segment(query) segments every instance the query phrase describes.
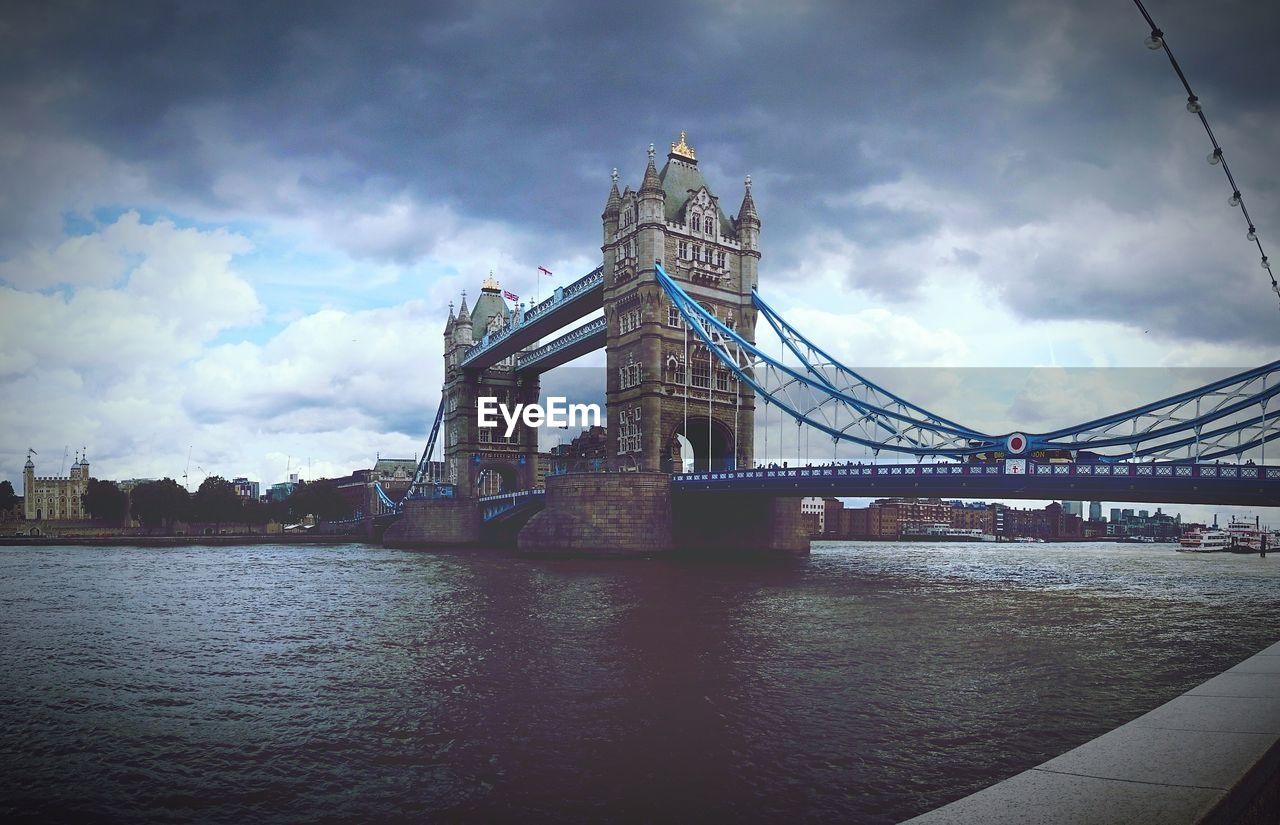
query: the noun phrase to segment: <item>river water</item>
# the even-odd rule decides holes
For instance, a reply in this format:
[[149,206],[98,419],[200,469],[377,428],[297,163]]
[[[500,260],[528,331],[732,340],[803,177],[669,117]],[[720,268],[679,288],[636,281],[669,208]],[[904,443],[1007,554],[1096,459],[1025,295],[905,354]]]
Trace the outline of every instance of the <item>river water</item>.
[[355,545],[156,548],[0,548],[0,766],[0,812],[6,819],[243,822],[448,820],[452,821],[809,819],[888,823],[928,810],[1054,756],[1177,695],[1280,637],[1280,557],[1176,554],[1170,546],[816,543],[811,558],[784,562],[523,560],[495,551],[407,552]]

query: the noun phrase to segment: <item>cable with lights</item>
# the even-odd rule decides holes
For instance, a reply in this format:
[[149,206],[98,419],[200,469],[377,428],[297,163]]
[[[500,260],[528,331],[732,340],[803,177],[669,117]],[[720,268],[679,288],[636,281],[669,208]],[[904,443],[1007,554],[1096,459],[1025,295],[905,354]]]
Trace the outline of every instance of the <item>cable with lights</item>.
[[1213,146],[1213,151],[1207,157],[1209,164],[1221,166],[1232,188],[1232,194],[1228,201],[1229,206],[1240,208],[1248,228],[1246,237],[1248,241],[1255,244],[1261,257],[1261,265],[1269,277],[1273,291],[1280,297],[1280,287],[1246,206],[1240,189],[1229,168],[1224,153],[1215,136],[1203,111],[1203,107],[1168,45],[1163,32],[1157,25],[1140,0],[1133,0],[1150,27],[1150,33],[1144,43],[1150,50],[1163,50],[1187,93],[1186,110],[1198,117]]

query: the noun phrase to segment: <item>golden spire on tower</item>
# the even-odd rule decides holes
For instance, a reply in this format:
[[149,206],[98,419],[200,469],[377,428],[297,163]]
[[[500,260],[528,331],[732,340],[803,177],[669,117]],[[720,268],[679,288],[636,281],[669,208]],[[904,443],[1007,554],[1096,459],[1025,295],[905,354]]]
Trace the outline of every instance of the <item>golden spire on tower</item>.
[[696,160],[696,154],[694,149],[689,146],[686,141],[686,131],[680,130],[679,141],[671,144],[671,154],[683,157],[692,160]]

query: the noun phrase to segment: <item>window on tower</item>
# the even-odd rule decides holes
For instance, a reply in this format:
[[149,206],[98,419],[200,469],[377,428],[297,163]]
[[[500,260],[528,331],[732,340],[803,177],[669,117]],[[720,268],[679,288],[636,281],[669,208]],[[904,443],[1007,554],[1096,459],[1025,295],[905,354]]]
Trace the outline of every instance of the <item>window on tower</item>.
[[683,362],[675,354],[669,354],[666,361],[667,380],[672,383],[678,385],[683,385],[685,381],[685,374]]
[[618,455],[630,452],[638,452],[641,448],[640,407],[636,407],[632,410],[620,410],[619,414]]
[[692,364],[692,378],[691,382],[694,387],[709,388],[710,384],[710,368],[708,364],[697,361]]
[[641,365],[633,360],[619,368],[620,388],[626,389],[637,386],[641,383]]
[[683,327],[683,321],[680,313],[677,307],[672,303],[668,308],[668,326],[679,329]]
[[711,216],[704,217],[703,228],[705,233],[710,234],[714,234],[714,222]]
[[680,259],[688,259],[689,255],[689,242],[682,240],[678,242],[678,255]]

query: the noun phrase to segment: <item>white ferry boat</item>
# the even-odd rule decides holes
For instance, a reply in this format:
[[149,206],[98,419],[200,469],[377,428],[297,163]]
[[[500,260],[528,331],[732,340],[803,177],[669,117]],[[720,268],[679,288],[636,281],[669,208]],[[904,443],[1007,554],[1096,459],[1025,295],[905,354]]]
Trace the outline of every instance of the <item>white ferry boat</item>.
[[984,532],[977,528],[961,528],[939,523],[934,524],[912,525],[904,529],[901,538],[910,541],[951,541],[996,542],[996,536]]
[[1280,538],[1276,531],[1261,526],[1258,517],[1252,524],[1233,516],[1226,529],[1229,540],[1229,549],[1234,552],[1251,553],[1261,551],[1265,539],[1267,549],[1278,549],[1277,543]]
[[1179,541],[1180,551],[1197,552],[1224,552],[1229,551],[1232,540],[1230,535],[1226,531],[1214,528],[1197,529],[1193,528],[1185,533]]

